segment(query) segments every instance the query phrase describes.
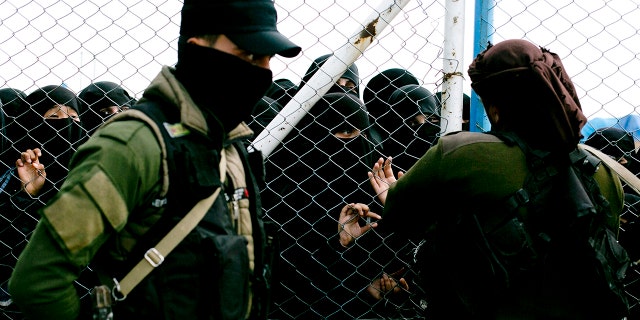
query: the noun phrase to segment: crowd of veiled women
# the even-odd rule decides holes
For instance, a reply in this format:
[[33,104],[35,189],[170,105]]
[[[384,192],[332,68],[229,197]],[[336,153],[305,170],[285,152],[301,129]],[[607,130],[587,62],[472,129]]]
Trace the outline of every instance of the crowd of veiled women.
[[[265,159],[266,180],[261,193],[266,222],[276,231],[277,250],[274,256],[271,319],[341,319],[393,317],[406,318],[418,315],[426,302],[420,300],[419,289],[411,285],[414,243],[400,242],[384,230],[383,224],[347,247],[341,245],[338,228],[344,207],[359,202],[366,202],[371,213],[382,212],[382,204],[370,183],[367,174],[379,159],[391,157],[394,170],[406,171],[436,142],[441,132],[440,93],[434,93],[422,85],[420,80],[409,71],[401,68],[391,68],[374,75],[362,89],[357,64],[351,64],[347,69],[291,131]],[[304,97],[296,96],[332,55],[318,57],[303,75],[298,85],[287,79],[276,79],[257,107],[249,124],[257,137],[287,104],[302,104]],[[467,95],[463,118],[469,120],[469,99]]]
[[[347,249],[338,242],[337,225],[342,207],[350,202],[369,200],[373,211],[380,211],[382,207],[367,178],[367,172],[379,157],[393,156],[395,167],[406,171],[435,141],[440,131],[439,97],[420,85],[420,81],[408,71],[400,68],[387,70],[377,75],[361,91],[358,70],[354,63],[319,101],[280,145],[265,161],[266,177],[262,195],[266,222],[277,232],[273,271],[272,314],[273,318],[335,318],[376,317],[381,313],[408,306],[393,307],[383,298],[388,290],[383,289],[382,277],[409,272],[408,259],[412,245],[395,243],[382,232]],[[69,161],[76,149],[109,117],[132,106],[136,101],[121,85],[107,81],[99,81],[91,84],[78,93],[63,85],[51,85],[40,87],[29,93],[13,88],[0,89],[2,108],[0,208],[2,212],[0,259],[0,304],[6,312],[12,312],[11,300],[5,289],[13,267],[38,220],[37,210],[53,196],[65,180]],[[257,107],[252,117],[246,121],[258,136],[275,115],[318,70],[330,55],[324,55],[313,62],[297,86],[286,80],[276,80]],[[26,162],[38,165],[25,166]]]
[[[405,172],[437,141],[445,124],[441,120],[441,92],[432,93],[408,70],[400,68],[387,69],[373,76],[362,89],[357,67],[352,63],[338,80],[265,160],[266,181],[262,194],[266,220],[277,233],[278,250],[274,260],[271,315],[276,319],[324,318],[328,319],[379,318],[389,317],[404,318],[421,317],[428,303],[422,294],[413,265],[418,244],[399,240],[380,223],[368,221],[378,228],[369,228],[367,237],[359,238],[346,248],[341,244],[337,226],[344,222],[344,208],[364,201],[370,212],[382,212],[383,203],[371,186],[366,173],[373,170],[384,170],[388,157],[394,171]],[[275,115],[294,99],[294,104],[301,104],[296,95],[331,55],[324,55],[314,61],[297,85],[287,79],[276,79],[248,122],[258,137]],[[639,172],[635,143],[630,133],[617,128],[601,128],[587,138],[586,143],[600,149],[628,167],[634,174]],[[633,191],[625,190],[626,204],[621,226],[620,241],[630,247],[629,254],[637,261],[640,257],[640,251],[630,244],[637,242],[637,209],[640,199]],[[469,97],[464,94],[462,130],[469,130]]]
[[[273,258],[270,319],[301,319],[408,318],[420,316],[427,304],[414,280],[415,249],[419,244],[396,239],[380,222],[380,227],[367,229],[369,234],[345,246],[340,241],[339,225],[344,224],[344,208],[364,201],[371,213],[382,212],[383,202],[371,186],[367,173],[390,162],[396,172],[406,172],[441,136],[441,92],[431,91],[407,69],[391,68],[374,75],[363,88],[357,66],[353,63],[291,131],[265,159],[265,177],[261,193],[267,227],[275,232]],[[64,180],[69,160],[75,150],[109,117],[132,106],[136,101],[123,87],[113,82],[94,82],[77,94],[65,86],[55,85],[41,87],[28,94],[13,88],[1,88],[0,181],[0,306],[11,311],[11,301],[5,290],[12,268],[37,221],[36,210],[54,194]],[[314,60],[298,85],[287,79],[276,79],[247,121],[256,138],[289,102],[303,104],[296,95],[332,55],[324,55]],[[633,137],[622,129],[606,128],[595,132],[586,140],[637,172]],[[638,195],[630,191],[626,193],[627,208],[620,242],[635,242]],[[46,177],[40,172],[25,172],[20,163],[41,162],[46,165]],[[462,130],[469,130],[469,97],[464,95]],[[631,248],[630,255],[637,257],[640,253]],[[377,221],[361,222],[377,227]]]
[[64,181],[68,171],[68,164],[75,150],[105,121],[114,114],[124,111],[135,103],[135,99],[119,84],[108,81],[98,81],[87,86],[77,94],[64,85],[48,85],[37,88],[28,93],[15,88],[0,88],[0,101],[2,108],[0,115],[0,282],[0,306],[4,307],[5,313],[17,312],[6,290],[8,280],[15,264],[38,220],[37,210],[53,197]]

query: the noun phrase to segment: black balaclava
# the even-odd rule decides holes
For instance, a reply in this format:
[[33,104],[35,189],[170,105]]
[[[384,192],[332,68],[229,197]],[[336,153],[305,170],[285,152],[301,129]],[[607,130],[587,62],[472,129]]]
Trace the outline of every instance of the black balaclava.
[[[329,89],[327,93],[338,93],[345,92],[350,93],[356,95],[359,99],[360,95],[359,82],[359,72],[357,67],[355,63],[349,66],[340,78],[345,78],[350,80],[355,83],[356,87],[352,89],[342,86],[335,84]],[[316,58],[306,72],[299,86],[298,91],[303,87],[322,66],[333,54],[327,54],[320,57]]]
[[244,120],[248,125],[254,132],[254,138],[258,136],[268,125],[275,117],[282,108],[282,106],[275,100],[266,96],[264,96],[256,105],[250,118]]
[[74,152],[83,141],[84,132],[80,123],[72,118],[48,119],[43,118],[46,111],[58,105],[63,105],[73,109],[79,114],[82,110],[79,102],[74,92],[64,87],[55,85],[49,85],[37,89],[28,95],[25,100],[31,107],[31,111],[17,118],[17,122],[29,126],[28,138],[19,141],[20,151],[37,147],[41,148],[43,152],[43,163],[47,163],[47,180],[51,181],[58,189],[68,173],[68,164]]
[[298,88],[291,80],[287,79],[278,79],[274,80],[270,87],[264,95],[273,99],[277,102],[283,107],[287,105],[290,100],[294,97],[297,92]]
[[[377,121],[384,139],[382,142],[385,155],[394,157],[391,163],[406,172],[437,140],[441,129],[440,124],[429,121],[430,117],[440,118],[440,109],[436,102],[433,94],[425,88],[418,85],[406,85],[394,91],[388,99],[390,106],[387,112],[379,116]],[[411,127],[405,122],[419,114],[425,115],[427,121],[423,124]]]
[[272,74],[271,70],[256,66],[238,57],[215,49],[187,43],[182,36],[179,42],[178,62],[175,68],[175,76],[183,85],[197,106],[203,111],[208,122],[215,121],[219,121],[226,132],[230,131],[244,120],[249,118],[255,106],[272,83]]
[[93,133],[99,126],[103,124],[105,120],[114,114],[105,114],[100,111],[101,109],[114,106],[123,107],[131,107],[134,100],[125,89],[116,83],[108,81],[99,81],[89,85],[81,91],[78,95],[79,100],[82,104],[85,111],[80,116],[83,126],[89,134]]

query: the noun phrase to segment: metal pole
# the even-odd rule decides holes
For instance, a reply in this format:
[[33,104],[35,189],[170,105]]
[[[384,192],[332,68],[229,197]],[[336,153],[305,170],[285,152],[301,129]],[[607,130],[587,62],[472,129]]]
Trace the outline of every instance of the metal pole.
[[442,121],[442,126],[441,131],[443,134],[462,130],[463,100],[463,66],[464,48],[465,4],[465,0],[446,0],[445,8],[446,12],[445,21],[444,44],[444,79],[441,100],[443,102],[441,111]]
[[361,56],[363,52],[405,6],[411,0],[384,0],[379,6],[375,12],[371,14],[345,45],[336,50],[333,54],[280,112],[254,140],[253,144],[250,148],[261,150],[265,159],[280,144],[293,128],[340,77],[355,60]]
[[[495,6],[495,0],[476,0],[475,12],[474,55],[475,56],[485,50],[489,41],[491,41],[493,33],[495,33],[495,30],[492,25],[493,23],[493,9]],[[472,90],[471,94],[470,117],[470,131],[479,132],[489,131],[491,126],[483,107],[482,103],[476,93]]]

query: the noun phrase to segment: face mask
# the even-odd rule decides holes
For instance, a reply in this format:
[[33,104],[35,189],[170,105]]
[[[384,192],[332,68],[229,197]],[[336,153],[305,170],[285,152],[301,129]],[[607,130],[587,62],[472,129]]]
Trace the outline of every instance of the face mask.
[[71,158],[78,146],[80,140],[77,134],[81,128],[79,122],[69,118],[62,119],[44,119],[42,123],[32,130],[30,134],[37,143],[33,147],[42,147],[43,155],[48,163],[47,170],[47,179],[57,185],[61,183],[68,173],[69,163]]
[[394,157],[392,163],[399,169],[406,171],[421,157],[422,157],[431,146],[437,142],[440,130],[440,126],[427,122],[414,127],[410,127],[406,124],[401,125],[387,137],[383,141],[384,151],[385,155]]
[[225,131],[229,132],[244,120],[249,118],[255,105],[262,98],[272,82],[272,74],[271,70],[256,66],[233,55],[211,48],[190,44],[186,44],[180,52],[179,61],[176,67],[176,77],[184,85],[192,99],[206,115],[215,117],[222,125]]

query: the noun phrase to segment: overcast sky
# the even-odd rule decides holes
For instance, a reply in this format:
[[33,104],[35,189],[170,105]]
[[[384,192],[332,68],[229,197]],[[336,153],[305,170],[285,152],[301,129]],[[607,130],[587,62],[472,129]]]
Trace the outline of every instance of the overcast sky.
[[[5,85],[30,91],[39,86],[63,82],[78,92],[92,80],[117,80],[138,95],[164,64],[174,64],[176,59],[175,45],[179,29],[181,1],[97,0],[93,1],[71,0],[40,0],[28,2],[10,0],[0,3],[0,79]],[[365,19],[375,12],[382,1],[353,0],[338,2],[323,0],[287,0],[277,2],[280,30],[303,48],[303,53],[294,59],[275,58],[272,63],[275,78],[288,78],[297,83],[314,59],[321,55],[332,52],[346,43],[349,37],[361,30]],[[408,69],[423,81],[428,88],[434,90],[441,79],[444,2],[429,3],[410,1],[403,13],[399,14],[357,62],[363,84],[376,73],[385,69],[399,67]],[[471,43],[473,35],[469,34],[467,43]],[[473,14],[473,7],[469,6],[469,14]],[[471,52],[465,52],[466,56],[471,57]]]
[[[0,3],[0,86],[11,86],[28,92],[40,86],[65,82],[73,91],[79,91],[93,80],[109,80],[118,82],[138,96],[163,65],[173,65],[176,60],[175,47],[179,29],[181,0],[63,0],[44,0],[28,1],[8,0]],[[640,8],[636,0],[543,1],[525,0],[501,0],[494,11],[495,42],[509,38],[524,38],[547,47],[561,56],[578,89],[587,116],[604,115],[620,116],[633,112],[637,104],[635,98],[640,96],[638,81],[640,38],[637,25],[640,20]],[[376,39],[356,62],[360,72],[362,86],[379,71],[397,67],[406,68],[416,75],[427,89],[434,91],[441,85],[443,64],[442,57],[444,33],[445,1],[412,0]],[[340,48],[356,32],[362,29],[362,24],[384,1],[276,0],[280,30],[303,48],[303,54],[291,59],[276,58],[271,62],[275,78],[287,78],[297,83],[310,64],[317,57]],[[466,70],[473,57],[474,1],[466,0],[464,51],[461,62],[466,79]],[[464,80],[464,93],[470,93],[468,80]]]

